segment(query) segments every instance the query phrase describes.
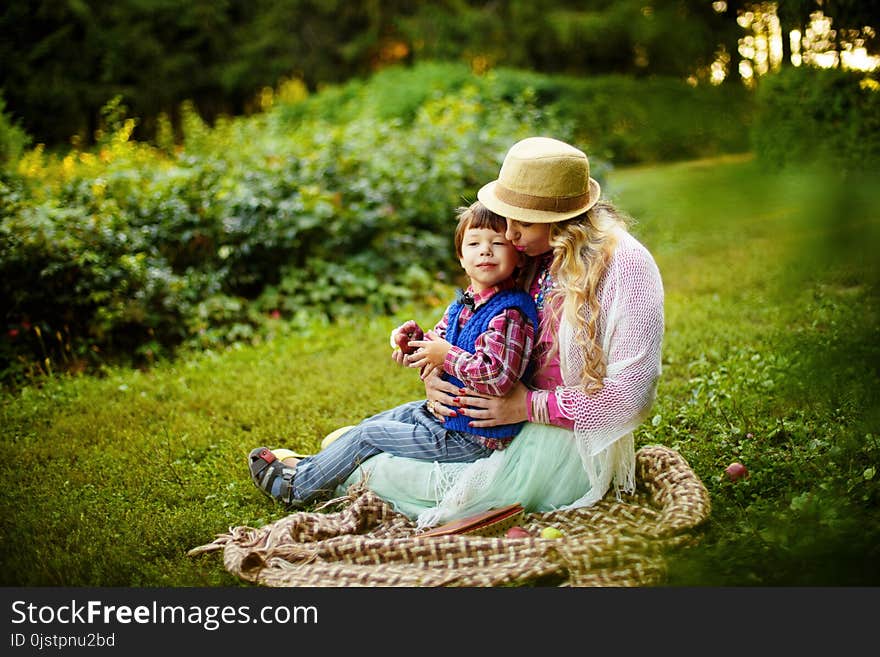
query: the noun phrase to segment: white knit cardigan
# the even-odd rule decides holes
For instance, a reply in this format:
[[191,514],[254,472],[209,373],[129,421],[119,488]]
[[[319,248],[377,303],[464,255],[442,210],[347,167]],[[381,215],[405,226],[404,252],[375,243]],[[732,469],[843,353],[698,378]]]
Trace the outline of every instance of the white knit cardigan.
[[599,290],[601,310],[599,337],[608,364],[602,388],[588,395],[578,384],[584,356],[574,339],[574,331],[568,322],[561,323],[559,336],[562,378],[566,385],[556,389],[557,402],[562,413],[574,422],[574,429],[581,458],[593,484],[589,492],[569,507],[588,506],[602,498],[613,483],[617,492],[634,490],[635,466],[633,431],[646,417],[655,399],[657,382],[661,372],[661,350],[664,331],[664,291],[659,271],[653,258],[646,248],[627,232],[621,230],[617,246]]

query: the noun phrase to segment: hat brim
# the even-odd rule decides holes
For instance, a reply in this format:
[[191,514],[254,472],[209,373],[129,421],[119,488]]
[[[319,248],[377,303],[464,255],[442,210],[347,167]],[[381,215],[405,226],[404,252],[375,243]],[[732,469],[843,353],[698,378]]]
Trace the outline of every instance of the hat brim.
[[581,207],[564,212],[547,211],[520,207],[505,202],[499,199],[496,194],[497,180],[484,185],[478,192],[477,196],[479,201],[493,212],[507,218],[528,223],[554,223],[575,217],[590,209],[598,202],[601,192],[601,187],[597,181],[590,177],[589,181],[590,191],[590,201]]

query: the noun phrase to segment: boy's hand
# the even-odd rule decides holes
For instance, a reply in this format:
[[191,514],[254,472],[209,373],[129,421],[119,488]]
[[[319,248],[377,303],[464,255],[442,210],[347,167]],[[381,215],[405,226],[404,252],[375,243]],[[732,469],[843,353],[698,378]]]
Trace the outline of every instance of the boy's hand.
[[424,340],[410,340],[408,345],[416,351],[408,360],[410,367],[415,367],[422,369],[429,365],[434,367],[442,369],[446,356],[452,346],[447,340],[440,338],[434,331],[429,331],[426,335]]

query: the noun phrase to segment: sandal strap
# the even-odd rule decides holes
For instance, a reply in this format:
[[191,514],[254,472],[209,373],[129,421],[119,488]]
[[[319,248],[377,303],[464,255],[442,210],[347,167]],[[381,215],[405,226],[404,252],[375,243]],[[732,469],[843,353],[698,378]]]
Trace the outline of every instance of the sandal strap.
[[268,464],[273,462],[277,458],[271,450],[266,447],[262,447],[256,456],[263,460]]
[[288,509],[297,506],[301,506],[301,502],[293,498],[293,480],[295,473],[295,468],[286,465],[267,447],[253,449],[249,457],[249,464],[252,481],[263,493],[272,498],[285,504]]
[[[296,470],[285,465],[278,459],[275,459],[270,462],[258,473],[256,482],[261,490],[268,495],[283,502],[285,504],[291,504],[293,493],[292,481]],[[280,479],[281,483],[280,488],[276,489],[276,481]],[[278,494],[274,495],[272,490],[278,490]]]
[[278,459],[269,449],[264,447],[259,450],[256,454],[251,453],[250,466],[250,470],[253,477],[259,477],[263,471]]

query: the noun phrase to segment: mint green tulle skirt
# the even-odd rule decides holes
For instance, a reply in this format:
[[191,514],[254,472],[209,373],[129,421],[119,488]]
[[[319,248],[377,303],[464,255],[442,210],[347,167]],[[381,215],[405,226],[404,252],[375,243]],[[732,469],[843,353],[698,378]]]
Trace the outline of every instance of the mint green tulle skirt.
[[[413,519],[427,515],[433,517],[433,522],[447,522],[492,508],[519,502],[528,513],[549,511],[570,504],[590,491],[591,481],[582,464],[572,431],[548,425],[527,423],[508,447],[473,463],[440,463],[382,454],[372,457],[363,463],[336,491],[341,496],[349,486],[365,481],[367,487],[392,505],[394,509]],[[435,511],[442,502],[443,513]]]

